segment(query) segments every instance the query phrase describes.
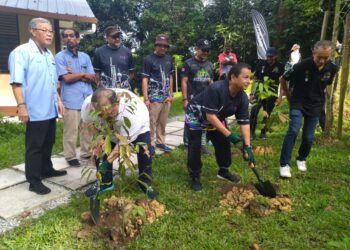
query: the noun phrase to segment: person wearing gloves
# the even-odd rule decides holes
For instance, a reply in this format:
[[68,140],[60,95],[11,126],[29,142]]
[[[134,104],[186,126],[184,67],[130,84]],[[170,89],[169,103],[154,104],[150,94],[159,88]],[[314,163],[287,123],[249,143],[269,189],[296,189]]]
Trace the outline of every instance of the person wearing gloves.
[[[215,82],[198,95],[191,100],[187,107],[185,121],[190,130],[189,135],[188,162],[187,162],[189,173],[191,180],[191,188],[195,191],[200,191],[202,188],[200,177],[202,164],[201,159],[201,137],[203,129],[207,131],[207,137],[212,141],[215,151],[216,160],[219,168],[217,177],[235,183],[239,182],[239,177],[229,172],[229,168],[231,164],[231,156],[230,143],[238,144],[243,138],[243,154],[245,159],[251,163],[255,164],[255,160],[250,142],[250,132],[248,106],[249,102],[247,96],[244,92],[250,82],[251,67],[243,62],[232,66],[227,79]],[[237,122],[240,126],[242,138],[236,133],[232,133],[224,124],[224,119],[232,115],[236,116]]]
[[[152,157],[149,151],[151,145],[150,140],[149,115],[146,105],[134,94],[130,91],[125,89],[115,89],[99,88],[90,96],[85,100],[82,109],[82,121],[93,123],[92,129],[102,132],[108,126],[112,133],[111,134],[117,133],[126,138],[129,144],[135,146],[139,144],[139,150],[137,154],[139,173],[138,181],[141,189],[151,200],[157,198],[157,193],[151,185],[153,177],[152,168]],[[115,136],[111,136],[111,149],[113,149],[109,155],[101,154],[103,150],[104,140],[98,141],[93,147],[93,154],[96,160],[97,175],[98,181],[85,192],[86,196],[91,197],[114,188],[112,170],[113,161],[119,156],[119,141]],[[124,125],[126,119],[130,122],[130,127]],[[93,115],[94,111],[101,112],[96,116]]]

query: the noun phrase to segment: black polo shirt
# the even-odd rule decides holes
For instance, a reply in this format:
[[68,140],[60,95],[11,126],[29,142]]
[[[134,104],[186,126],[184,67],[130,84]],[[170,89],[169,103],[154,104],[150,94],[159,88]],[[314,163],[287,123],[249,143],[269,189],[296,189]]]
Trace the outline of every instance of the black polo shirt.
[[248,107],[249,103],[248,98],[246,94],[243,90],[239,92],[236,96],[232,97],[229,93],[229,85],[228,80],[222,80],[213,83],[202,92],[194,97],[190,102],[187,107],[186,114],[186,123],[190,129],[198,130],[199,129],[212,128],[212,125],[207,121],[206,117],[206,113],[216,114],[219,120],[223,121],[227,117],[234,115],[236,116],[237,123],[241,125],[249,124],[249,120]]
[[283,75],[284,71],[284,64],[278,61],[276,61],[273,65],[269,65],[266,60],[261,60],[257,65],[255,69],[255,76],[260,82],[264,82],[264,77],[268,77],[269,79],[273,80],[272,86],[270,86],[274,89],[275,93],[277,93],[279,82],[279,77]]
[[328,61],[323,68],[319,71],[312,58],[308,58],[296,64],[291,68],[284,73],[283,77],[290,82],[291,97],[290,108],[293,109],[301,109],[306,115],[313,116],[320,116],[322,110],[325,102],[325,90],[326,86],[332,84],[333,79],[337,71],[337,67],[332,61]]

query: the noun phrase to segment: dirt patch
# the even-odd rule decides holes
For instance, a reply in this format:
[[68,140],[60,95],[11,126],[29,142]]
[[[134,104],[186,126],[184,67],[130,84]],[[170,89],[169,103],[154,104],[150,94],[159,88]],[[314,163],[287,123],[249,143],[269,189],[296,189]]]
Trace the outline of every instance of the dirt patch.
[[273,151],[272,147],[268,146],[267,147],[263,146],[255,146],[257,147],[253,147],[253,150],[255,154],[260,155],[269,154],[273,152]]
[[154,200],[151,201],[146,199],[133,200],[125,197],[117,197],[113,195],[109,198],[104,200],[104,210],[101,214],[99,222],[97,225],[93,223],[90,212],[85,212],[81,214],[81,218],[85,223],[84,228],[77,232],[77,237],[81,239],[86,239],[92,237],[96,237],[106,239],[111,249],[118,249],[130,240],[134,239],[140,232],[142,225],[153,223],[158,218],[166,213],[165,206]]
[[286,195],[278,195],[274,198],[268,198],[260,195],[256,189],[253,184],[244,185],[238,184],[231,184],[222,188],[221,193],[222,193],[222,197],[220,201],[220,205],[224,210],[224,214],[229,214],[233,212],[240,214],[243,212],[248,212],[260,216],[266,216],[278,211],[289,212],[292,208],[292,202],[290,198]]

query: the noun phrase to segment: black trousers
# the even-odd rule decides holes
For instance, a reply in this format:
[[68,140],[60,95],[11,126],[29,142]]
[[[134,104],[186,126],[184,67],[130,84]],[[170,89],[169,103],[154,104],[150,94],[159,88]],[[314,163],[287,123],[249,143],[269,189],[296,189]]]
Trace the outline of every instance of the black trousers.
[[26,144],[25,163],[25,173],[27,181],[31,184],[35,184],[41,182],[41,176],[49,173],[53,171],[53,165],[51,159],[51,155],[53,146],[55,142],[56,128],[56,118],[51,119],[43,121],[35,121],[33,122],[29,121],[26,125],[25,146]]
[[[253,133],[254,135],[257,124],[258,115],[261,107],[263,107],[263,110],[267,112],[269,116],[270,116],[275,106],[275,103],[277,99],[278,98],[273,96],[266,99],[258,102],[253,106],[251,110],[250,121],[250,130],[252,135]],[[266,127],[266,118],[263,118],[263,122],[264,126],[262,130],[261,131],[262,133],[266,133],[267,128]]]
[[[142,182],[148,184],[146,185],[151,185],[152,180],[153,176],[152,167],[152,156],[150,155],[145,154],[145,149],[141,146],[139,147],[139,151],[137,154],[139,173],[139,177],[138,179]],[[135,145],[138,143],[145,143],[148,147],[149,150],[151,146],[150,136],[150,132],[149,131],[139,135],[139,136],[131,143]],[[113,181],[113,173],[112,175],[113,168],[113,164],[109,164],[106,174],[102,175],[102,183],[109,183]],[[100,159],[96,159],[96,167],[100,166],[99,165]],[[101,162],[106,161],[107,157],[108,156],[104,155]],[[114,148],[116,144],[112,142],[112,148]]]
[[[207,131],[207,137],[212,143],[214,147],[216,160],[220,170],[218,171],[228,171],[231,164],[231,155],[230,142],[227,137],[226,137],[221,133],[215,130],[210,130],[212,131]],[[189,130],[188,153],[188,161],[187,163],[190,177],[194,178],[195,177],[199,177],[201,173],[202,164],[201,157],[201,142],[202,130]]]

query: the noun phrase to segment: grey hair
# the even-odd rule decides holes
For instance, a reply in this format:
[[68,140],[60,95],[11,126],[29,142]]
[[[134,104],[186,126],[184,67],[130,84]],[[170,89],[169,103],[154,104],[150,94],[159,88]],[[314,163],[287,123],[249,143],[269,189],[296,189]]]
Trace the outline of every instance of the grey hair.
[[113,104],[117,103],[117,96],[115,92],[111,89],[103,88],[105,87],[101,87],[97,89],[96,89],[92,96],[91,101],[94,107],[95,108],[100,109],[102,105],[101,104],[106,102],[106,100],[108,104]]
[[314,51],[320,48],[331,48],[332,50],[334,49],[334,45],[331,41],[327,40],[323,40],[319,41],[314,44],[313,51]]
[[47,23],[52,26],[50,21],[44,18],[38,17],[39,18],[35,18],[31,19],[28,25],[28,29],[30,30],[38,28],[37,27],[38,23]]

